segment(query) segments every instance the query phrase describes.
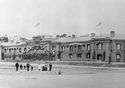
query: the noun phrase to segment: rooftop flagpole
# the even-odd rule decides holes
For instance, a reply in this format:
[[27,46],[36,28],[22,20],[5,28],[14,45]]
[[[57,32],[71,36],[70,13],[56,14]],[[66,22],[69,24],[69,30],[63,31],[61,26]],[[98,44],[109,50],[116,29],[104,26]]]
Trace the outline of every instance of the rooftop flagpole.
[[99,22],[96,26],[96,27],[100,27],[100,35],[102,38],[102,32],[101,28],[102,26],[102,22]]

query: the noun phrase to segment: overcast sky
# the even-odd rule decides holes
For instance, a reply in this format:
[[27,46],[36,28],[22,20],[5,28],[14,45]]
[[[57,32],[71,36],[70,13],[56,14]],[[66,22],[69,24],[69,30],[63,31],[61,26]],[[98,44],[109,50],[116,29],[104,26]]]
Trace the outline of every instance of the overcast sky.
[[[0,36],[7,34],[8,35],[16,35],[23,36],[29,38],[34,35],[48,34],[52,35],[61,34],[65,33],[70,35],[73,34],[82,35],[94,32],[95,33],[101,33],[99,32],[105,33],[109,33],[109,31],[114,30],[118,33],[125,33],[125,0],[0,0]],[[96,26],[99,22],[103,22],[101,26]]]

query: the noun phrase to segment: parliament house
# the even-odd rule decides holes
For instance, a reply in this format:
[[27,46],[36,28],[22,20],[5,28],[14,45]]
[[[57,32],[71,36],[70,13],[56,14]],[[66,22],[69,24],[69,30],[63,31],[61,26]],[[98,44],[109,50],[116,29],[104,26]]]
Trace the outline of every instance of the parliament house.
[[111,32],[107,34],[103,34],[97,35],[94,33],[88,34],[90,35],[80,36],[74,36],[76,35],[62,37],[50,38],[42,38],[44,39],[34,41],[34,40],[16,44],[6,43],[1,43],[0,48],[0,56],[1,60],[13,61],[14,60],[48,60],[71,61],[102,61],[106,62],[109,61],[109,57],[110,57],[112,62],[125,62],[125,35],[123,34],[118,34],[114,32],[116,31],[111,31]]

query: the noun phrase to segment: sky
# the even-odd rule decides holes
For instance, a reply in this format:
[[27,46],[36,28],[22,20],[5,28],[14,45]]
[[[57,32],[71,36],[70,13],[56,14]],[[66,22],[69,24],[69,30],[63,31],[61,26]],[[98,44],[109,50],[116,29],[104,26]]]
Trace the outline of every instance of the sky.
[[[120,33],[125,34],[125,0],[0,0],[0,36],[6,35],[11,36],[16,35],[28,38],[31,38],[32,36],[46,34],[52,35],[63,34],[65,33],[69,35],[75,34],[78,35],[83,35],[93,33],[99,34],[102,33],[108,33],[112,30],[116,32],[116,33]],[[99,22],[101,22],[101,26],[97,26]]]

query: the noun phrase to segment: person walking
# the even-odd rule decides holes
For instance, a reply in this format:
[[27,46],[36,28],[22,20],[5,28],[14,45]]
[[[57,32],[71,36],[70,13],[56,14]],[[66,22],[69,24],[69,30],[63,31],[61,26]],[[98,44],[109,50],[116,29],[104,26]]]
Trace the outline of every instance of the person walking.
[[29,71],[30,63],[29,65],[29,61],[26,65],[27,69],[27,71]]
[[17,63],[16,61],[15,68],[16,66],[16,71],[18,71],[19,65],[18,61]]
[[49,71],[53,70],[52,69],[52,64],[50,62],[49,67]]

